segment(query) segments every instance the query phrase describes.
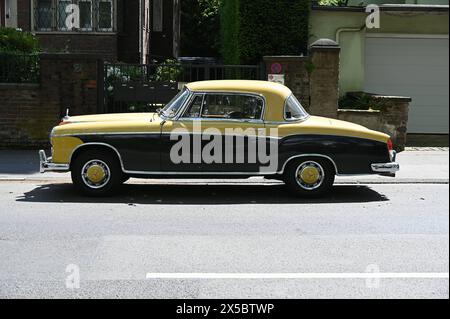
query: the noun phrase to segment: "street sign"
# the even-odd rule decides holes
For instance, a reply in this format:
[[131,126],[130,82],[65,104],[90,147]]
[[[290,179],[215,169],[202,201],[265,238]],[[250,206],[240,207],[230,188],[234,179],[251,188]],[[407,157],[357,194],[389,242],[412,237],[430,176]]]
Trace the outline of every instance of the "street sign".
[[273,63],[271,66],[271,73],[274,74],[279,74],[281,73],[283,68],[281,67],[283,66],[279,63]]
[[273,82],[278,83],[284,85],[285,83],[285,75],[283,74],[269,74],[268,76],[268,80],[269,82]]

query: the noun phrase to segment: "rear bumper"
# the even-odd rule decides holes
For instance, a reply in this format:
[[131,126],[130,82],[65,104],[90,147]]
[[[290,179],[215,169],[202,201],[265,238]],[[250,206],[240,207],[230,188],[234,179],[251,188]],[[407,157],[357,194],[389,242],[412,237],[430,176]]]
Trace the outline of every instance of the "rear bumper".
[[71,169],[70,168],[68,164],[56,164],[52,162],[52,158],[47,158],[46,154],[44,150],[40,150],[39,152],[40,164],[40,173],[51,172],[67,172]]
[[390,155],[391,159],[391,162],[387,163],[379,163],[373,164],[371,165],[372,171],[381,175],[395,177],[396,173],[400,170],[400,165],[396,162],[396,152],[392,151]]

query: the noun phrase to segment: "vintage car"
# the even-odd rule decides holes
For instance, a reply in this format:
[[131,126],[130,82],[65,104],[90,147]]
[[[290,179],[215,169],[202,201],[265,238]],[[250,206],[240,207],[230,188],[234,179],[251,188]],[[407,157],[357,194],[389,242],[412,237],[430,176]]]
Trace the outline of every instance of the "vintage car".
[[309,115],[289,89],[283,85],[262,81],[223,80],[190,83],[166,106],[154,113],[136,113],[93,115],[66,117],[51,132],[52,156],[47,159],[45,151],[39,151],[41,171],[71,172],[73,184],[83,193],[90,196],[104,196],[112,194],[129,178],[246,178],[257,176],[281,180],[296,194],[304,196],[318,196],[330,190],[337,175],[377,174],[394,176],[399,167],[395,160],[396,154],[389,136],[352,123]]

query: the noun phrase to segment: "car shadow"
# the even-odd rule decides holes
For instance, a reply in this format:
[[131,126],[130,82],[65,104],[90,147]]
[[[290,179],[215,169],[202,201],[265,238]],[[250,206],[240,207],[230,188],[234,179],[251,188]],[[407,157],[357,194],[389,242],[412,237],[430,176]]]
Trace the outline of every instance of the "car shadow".
[[71,203],[113,203],[163,205],[192,205],[243,204],[285,204],[338,203],[359,203],[388,201],[387,197],[366,186],[360,185],[334,185],[332,192],[323,197],[311,199],[298,197],[291,195],[283,184],[240,185],[232,184],[199,185],[173,184],[124,184],[119,194],[113,197],[97,198],[84,197],[78,194],[72,184],[44,184],[15,199],[20,202]]

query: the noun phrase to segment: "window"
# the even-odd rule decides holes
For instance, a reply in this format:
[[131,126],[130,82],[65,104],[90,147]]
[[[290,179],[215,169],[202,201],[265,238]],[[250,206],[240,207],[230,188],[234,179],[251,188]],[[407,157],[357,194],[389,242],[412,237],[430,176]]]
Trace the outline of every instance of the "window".
[[235,119],[252,120],[261,120],[264,103],[262,98],[258,96],[242,94],[207,94],[205,100],[202,111],[202,117],[207,118]]
[[114,10],[115,0],[33,0],[34,22],[34,30],[39,31],[84,31],[107,32],[114,31]]
[[191,103],[191,104],[186,111],[183,116],[183,118],[199,118],[200,116],[201,111],[203,102],[203,95],[196,95]]
[[[58,13],[57,17],[58,19],[58,30],[71,30],[76,21],[73,17],[74,15],[74,8],[70,6],[72,5],[71,1],[63,0],[59,0],[58,3],[57,9]],[[71,14],[72,18],[68,20],[69,16]]]
[[80,29],[85,31],[89,31],[92,30],[92,19],[93,21],[92,12],[92,1],[82,0],[84,1],[79,1],[79,5],[80,19],[79,24],[80,22]]
[[185,103],[188,98],[189,98],[190,93],[191,92],[186,89],[182,90],[178,95],[173,98],[171,102],[169,102],[163,110],[161,110],[160,114],[164,117],[170,118],[174,118],[177,114],[180,109]]
[[284,109],[284,116],[285,120],[291,121],[302,120],[308,117],[309,115],[304,109],[301,104],[298,100],[294,95],[291,95],[286,101]]
[[43,31],[47,31],[52,29],[53,16],[52,7],[52,1],[50,0],[41,0],[39,1],[35,1],[35,21],[37,30]]
[[101,31],[112,31],[113,29],[113,8],[112,1],[107,1],[103,0],[99,2],[99,21],[98,26]]

